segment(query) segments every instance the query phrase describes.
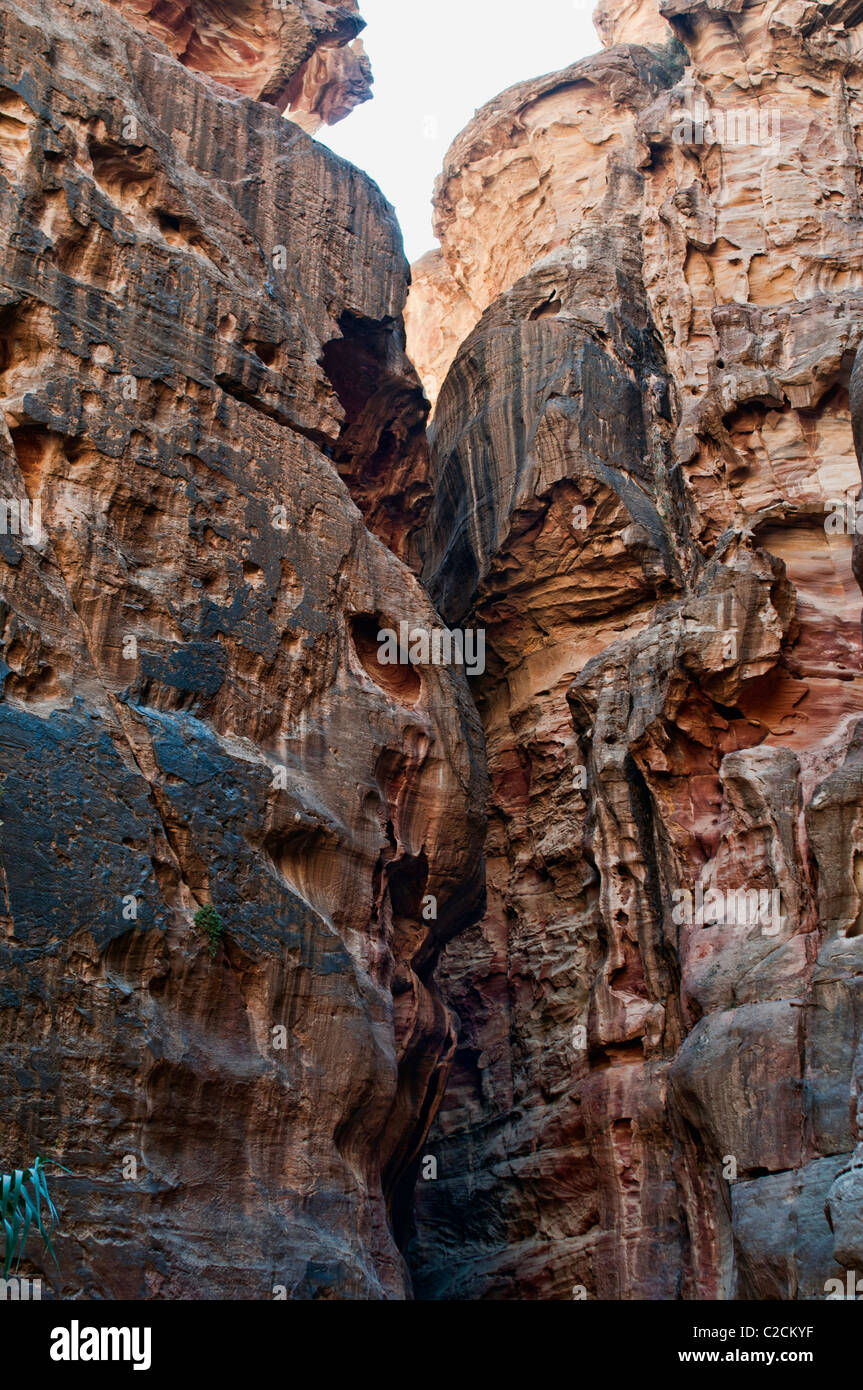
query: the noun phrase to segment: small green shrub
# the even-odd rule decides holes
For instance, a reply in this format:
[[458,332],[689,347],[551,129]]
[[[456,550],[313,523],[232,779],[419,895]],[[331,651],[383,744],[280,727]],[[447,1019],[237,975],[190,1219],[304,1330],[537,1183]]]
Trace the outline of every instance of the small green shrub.
[[[25,1242],[31,1226],[35,1227],[56,1266],[57,1262],[50,1238],[58,1219],[57,1212],[49,1193],[42,1159],[37,1157],[31,1169],[0,1173],[0,1228],[3,1238],[2,1276],[4,1280],[8,1277],[14,1260],[16,1271],[19,1266]],[[57,1163],[62,1172],[69,1173],[68,1169]],[[43,1201],[45,1206],[44,1219],[42,1209]]]
[[194,915],[194,924],[208,936],[208,951],[211,958],[216,956],[223,929],[223,924],[218,913],[212,905],[207,904],[199,908]]

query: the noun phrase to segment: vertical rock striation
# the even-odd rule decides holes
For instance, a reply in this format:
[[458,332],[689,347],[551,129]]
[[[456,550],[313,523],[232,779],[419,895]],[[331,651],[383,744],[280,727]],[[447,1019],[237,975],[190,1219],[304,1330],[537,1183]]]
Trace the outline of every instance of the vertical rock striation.
[[[56,1183],[64,1224],[54,1288],[69,1297],[190,1297],[403,1298],[411,1288],[398,1244],[420,1149],[444,1085],[455,1034],[433,976],[440,947],[480,909],[484,768],[478,721],[463,676],[445,668],[381,668],[374,658],[377,625],[437,621],[422,588],[389,548],[422,513],[426,466],[423,393],[402,349],[407,270],[391,210],[371,182],[280,116],[278,91],[313,59],[311,44],[262,49],[249,97],[228,89],[249,40],[243,11],[208,5],[129,9],[135,24],[159,28],[168,45],[95,0],[23,0],[0,11],[0,468],[7,523],[0,538],[0,772],[3,824],[0,833],[0,1152],[4,1166],[57,1156],[74,1174]],[[354,5],[307,4],[273,12],[275,24],[331,34],[355,33]],[[413,500],[400,523],[373,484],[385,463]],[[194,914],[211,904],[223,927],[213,952]]]
[[[604,0],[596,14],[604,52],[501,94],[454,143],[435,194],[441,249],[416,266],[404,337],[407,271],[391,209],[365,177],[307,138],[370,94],[355,0],[230,5],[211,0],[23,0],[0,10],[0,793],[0,1168],[47,1154],[64,1160],[60,1292],[69,1297],[394,1298],[812,1298],[863,1261],[863,680],[860,619],[863,554],[855,523],[863,453],[863,15],[858,0]],[[471,688],[452,668],[379,665],[377,631],[439,624],[485,629],[488,667]],[[199,909],[218,914],[210,940]]]
[[487,914],[446,949],[440,978],[461,1025],[453,1076],[433,1136],[439,1180],[420,1184],[412,1262],[420,1296],[474,1298],[812,1298],[861,1261],[860,1037],[863,1030],[863,820],[860,596],[852,568],[854,509],[863,457],[860,341],[863,337],[863,17],[853,5],[661,0],[659,5],[604,4],[597,16],[606,51],[543,79],[517,86],[482,109],[451,149],[435,195],[441,251],[419,263],[408,313],[410,350],[437,403],[430,434],[432,503],[419,543],[425,581],[448,621],[486,627],[489,669],[474,688],[487,742],[491,787]]

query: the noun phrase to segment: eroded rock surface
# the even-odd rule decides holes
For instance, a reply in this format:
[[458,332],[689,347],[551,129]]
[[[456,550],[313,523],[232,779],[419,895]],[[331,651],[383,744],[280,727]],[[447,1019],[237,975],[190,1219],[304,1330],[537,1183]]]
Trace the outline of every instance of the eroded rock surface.
[[[183,64],[114,9],[87,0],[24,0],[0,11],[0,268],[3,344],[0,378],[2,490],[30,523],[0,536],[0,777],[2,784],[0,951],[0,1144],[4,1170],[37,1154],[60,1158],[74,1173],[54,1186],[62,1212],[61,1275],[43,1274],[65,1297],[197,1297],[390,1298],[410,1292],[398,1241],[409,1209],[414,1168],[444,1083],[455,1035],[433,977],[440,946],[479,910],[484,766],[478,723],[464,678],[448,668],[386,672],[373,658],[378,623],[435,624],[433,607],[411,573],[364,521],[398,546],[375,480],[383,464],[417,497],[424,487],[423,394],[403,351],[401,315],[408,280],[397,226],[376,187],[268,106],[211,83],[233,79],[218,55],[235,51],[223,29],[214,51],[201,24],[218,6],[159,8]],[[212,956],[194,912],[211,903],[224,926]],[[285,12],[325,20],[355,8],[310,3]],[[271,81],[299,73],[295,52]]]
[[[863,339],[863,18],[852,5],[627,1],[602,5],[598,20],[606,51],[552,76],[518,86],[485,107],[451,148],[435,197],[442,251],[417,267],[408,346],[437,401],[431,437],[433,499],[419,543],[427,585],[449,622],[486,627],[490,656],[477,692],[492,780],[487,915],[444,952],[443,991],[461,1019],[454,1074],[432,1138],[439,1178],[420,1184],[412,1262],[420,1296],[482,1298],[824,1298],[826,1280],[860,1266],[863,844],[861,598],[851,565],[863,438]],[[713,894],[705,923],[695,907],[697,892]]]
[[[391,1298],[420,1297],[812,1298],[863,1261],[863,684],[860,619],[863,554],[854,525],[863,449],[863,15],[858,2],[605,0],[596,16],[605,51],[490,102],[454,144],[436,194],[441,249],[417,266],[407,324],[435,421],[404,347],[405,264],[391,210],[371,183],[298,130],[338,117],[369,90],[354,1],[287,0],[284,6],[26,0],[0,12],[0,466],[7,526],[0,538],[0,928],[0,1142],[4,1166],[48,1154],[64,1160],[60,1291],[86,1297]],[[378,628],[435,625],[484,627],[489,665],[472,687],[450,669],[379,666]],[[223,928],[212,946],[194,914],[212,905]]]
[[365,25],[355,0],[211,0],[174,0],[170,5],[158,0],[107,0],[142,30],[161,41],[181,64],[250,97],[274,104],[309,132],[343,119],[354,107],[371,98],[372,71],[358,35]]

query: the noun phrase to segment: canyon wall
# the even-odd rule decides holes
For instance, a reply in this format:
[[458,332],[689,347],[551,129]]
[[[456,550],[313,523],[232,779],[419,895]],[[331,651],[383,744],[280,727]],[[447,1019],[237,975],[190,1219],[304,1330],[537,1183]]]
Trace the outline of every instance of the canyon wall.
[[448,622],[486,628],[489,669],[472,687],[485,731],[491,780],[486,915],[449,945],[440,964],[444,994],[461,1021],[452,1079],[430,1141],[438,1176],[419,1182],[411,1261],[421,1298],[824,1298],[826,1280],[863,1263],[863,682],[854,500],[860,488],[849,387],[863,459],[863,357],[850,381],[863,324],[863,6],[792,0],[662,0],[657,4],[605,0],[596,17],[605,51],[547,77],[518,85],[481,110],[451,148],[434,196],[440,248],[414,267],[407,346],[436,404],[430,432],[432,507],[417,540],[424,582]]
[[[283,85],[330,61],[335,37],[356,33],[355,5],[292,4],[245,28],[245,6],[166,6],[105,6],[94,0],[23,0],[0,8],[0,466],[5,513],[0,545],[0,1059],[0,1169],[56,1158],[71,1171],[52,1178],[61,1221],[58,1270],[27,1246],[52,1293],[74,1298],[405,1298],[411,1286],[397,1242],[410,1210],[414,1174],[456,1039],[433,974],[442,944],[480,911],[485,772],[481,733],[464,676],[452,669],[386,670],[374,658],[379,623],[436,624],[429,598],[397,554],[428,506],[425,398],[405,354],[401,315],[409,279],[394,215],[374,185],[280,115]],[[257,55],[244,96],[233,80],[250,44]]]
[[147,35],[155,36],[185,66],[250,97],[273,104],[311,134],[325,124],[337,123],[359,104],[371,98],[372,72],[358,35],[365,25],[355,0],[219,0],[180,0],[168,6],[159,0],[108,0]]
[[[863,4],[789,0],[603,0],[595,16],[603,52],[500,95],[455,140],[435,194],[440,246],[408,273],[393,212],[372,182],[308,137],[370,94],[355,0],[223,5],[219,0],[23,0],[0,6],[0,687],[0,1167],[58,1158],[59,1272],[27,1250],[54,1294],[75,1298],[389,1299],[812,1298],[863,1261],[863,689],[860,622],[863,543],[855,533],[863,416]],[[488,665],[471,683],[449,666],[380,665],[378,630],[440,624],[484,629]]]

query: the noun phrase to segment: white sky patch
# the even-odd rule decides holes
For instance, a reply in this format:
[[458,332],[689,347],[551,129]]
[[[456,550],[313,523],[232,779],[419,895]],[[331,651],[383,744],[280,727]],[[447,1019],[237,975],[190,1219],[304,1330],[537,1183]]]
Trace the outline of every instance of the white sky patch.
[[368,24],[362,35],[375,74],[374,99],[352,112],[342,123],[318,133],[322,142],[370,174],[396,209],[402,227],[408,258],[413,261],[437,244],[431,225],[431,195],[448,146],[477,109],[509,86],[559,69],[601,49],[591,19],[594,0],[361,0],[360,9]]

